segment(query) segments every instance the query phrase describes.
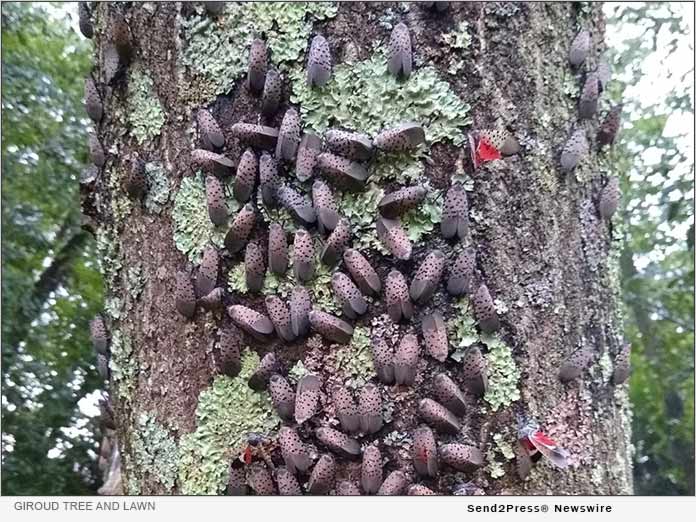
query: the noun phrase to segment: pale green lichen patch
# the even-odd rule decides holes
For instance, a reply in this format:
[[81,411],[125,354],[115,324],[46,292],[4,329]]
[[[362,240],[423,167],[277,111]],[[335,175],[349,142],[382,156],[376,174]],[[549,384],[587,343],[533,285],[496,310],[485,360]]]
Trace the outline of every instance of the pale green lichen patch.
[[115,329],[112,333],[111,344],[111,357],[109,362],[109,366],[111,373],[111,382],[115,385],[119,395],[124,398],[129,398],[132,391],[135,385],[135,377],[137,370],[136,365],[133,359],[133,351],[130,337],[125,334],[119,329]]
[[376,375],[374,368],[370,345],[370,329],[360,326],[355,328],[350,345],[340,348],[336,353],[336,369],[343,374],[344,384],[349,387],[354,388],[359,388],[365,384]]
[[122,300],[117,296],[110,296],[105,299],[104,310],[107,316],[111,317],[113,319],[120,319],[123,311],[124,305]]
[[148,473],[168,490],[172,489],[175,483],[178,472],[178,450],[176,441],[163,426],[158,423],[155,418],[145,413],[141,413],[138,418],[133,440],[134,460],[139,471]]
[[493,444],[487,453],[486,456],[488,463],[486,470],[494,480],[505,475],[504,467],[500,461],[502,459],[506,461],[510,461],[515,457],[512,445],[503,433],[497,433],[493,435]]
[[[310,293],[313,308],[334,314],[340,311],[331,291],[331,278],[334,270],[319,261],[320,246],[318,240],[315,240],[315,275],[309,282],[302,283]],[[294,287],[300,284],[295,279],[292,267],[292,245],[289,249],[289,264],[288,269],[284,275],[280,276],[267,270],[265,274],[264,283],[261,291],[262,295],[277,295],[285,300],[289,298]],[[244,263],[240,262],[231,268],[228,274],[228,289],[233,293],[244,295],[248,293],[247,289]]]
[[120,272],[122,265],[122,260],[119,251],[118,235],[114,226],[105,225],[97,229],[96,238],[96,242],[100,272],[110,287]]
[[452,75],[457,75],[464,69],[466,61],[464,51],[468,49],[471,43],[471,36],[468,30],[468,22],[462,20],[454,31],[442,35],[442,40],[450,49],[450,62],[447,72]]
[[424,236],[432,232],[436,225],[440,223],[442,214],[442,192],[430,188],[426,182],[425,186],[429,189],[425,199],[418,207],[407,212],[401,217],[401,221],[411,241],[415,244],[419,243]]
[[148,190],[144,202],[146,209],[152,213],[160,213],[169,200],[170,190],[170,179],[161,163],[155,162],[149,162],[145,164],[145,169],[148,186]]
[[267,435],[277,427],[280,421],[273,409],[270,398],[266,392],[256,392],[248,386],[247,381],[259,364],[259,355],[248,349],[243,352],[241,371],[237,377],[217,376],[210,387],[200,394],[196,411],[197,427],[195,432],[184,435],[180,440],[178,477],[181,493],[187,495],[217,495],[225,486],[227,479],[227,472],[230,460],[240,453],[250,432],[255,432]]
[[127,269],[127,288],[131,298],[136,299],[139,297],[143,290],[147,280],[146,276],[143,272],[142,266],[140,263],[136,263]]
[[296,383],[303,377],[311,373],[304,365],[303,360],[298,360],[288,372],[288,378],[292,383]]
[[[227,227],[216,227],[210,220],[207,209],[207,203],[203,176],[199,173],[194,176],[184,178],[174,200],[174,208],[172,214],[174,225],[174,240],[176,247],[194,263],[198,263],[204,249],[211,243],[219,247],[223,247],[225,235],[227,231]],[[239,205],[231,195],[231,191],[226,187],[226,200],[228,211],[233,214],[239,210]]]
[[520,375],[520,371],[515,362],[510,348],[497,336],[481,336],[481,341],[488,346],[488,351],[485,357],[488,364],[488,389],[484,398],[494,412],[502,407],[506,407],[520,398],[520,392],[518,386]]
[[333,17],[337,11],[337,4],[327,2],[227,2],[223,14],[215,19],[205,14],[201,7],[197,7],[197,14],[181,21],[184,48],[181,57],[182,63],[204,77],[206,84],[202,86],[205,96],[211,98],[215,95],[228,92],[237,80],[245,73],[250,45],[256,35],[264,35],[269,51],[271,62],[282,69],[303,57],[304,51],[308,48],[313,22]]
[[343,64],[337,65],[327,85],[318,89],[307,88],[302,71],[294,70],[291,74],[293,89],[292,102],[300,105],[304,126],[320,132],[332,125],[337,125],[369,134],[373,136],[382,129],[406,121],[414,121],[424,126],[428,144],[446,141],[461,145],[464,138],[461,128],[470,123],[468,115],[469,107],[450,88],[449,84],[441,80],[435,68],[425,67],[416,70],[407,82],[401,82],[388,73],[386,59],[380,55],[375,55],[369,59],[349,65]]
[[164,112],[154,89],[153,79],[140,68],[134,67],[129,70],[128,87],[128,121],[131,127],[131,131],[140,145],[157,136],[165,120]]
[[338,212],[350,222],[351,230],[353,237],[353,247],[359,250],[366,249],[373,249],[383,254],[388,253],[377,236],[374,219],[378,214],[378,204],[384,195],[384,190],[375,183],[369,183],[363,193],[344,193],[337,198]]
[[451,343],[455,348],[449,357],[460,363],[465,353],[467,348],[480,341],[476,327],[476,323],[471,313],[468,302],[466,298],[460,298],[453,306],[455,312],[453,316],[447,323],[448,336]]

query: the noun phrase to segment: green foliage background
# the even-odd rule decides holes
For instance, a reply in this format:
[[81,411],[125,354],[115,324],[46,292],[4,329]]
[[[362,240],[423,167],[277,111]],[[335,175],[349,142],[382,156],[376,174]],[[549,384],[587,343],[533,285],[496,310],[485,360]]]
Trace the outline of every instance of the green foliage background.
[[[102,282],[96,264],[94,241],[80,227],[78,176],[87,159],[86,142],[88,123],[82,105],[82,79],[90,69],[91,44],[75,32],[61,5],[2,3],[2,460],[2,489],[4,494],[93,494],[100,483],[95,462],[99,434],[89,408],[80,408],[77,403],[94,404],[93,393],[103,386],[96,372],[88,336],[88,321],[102,306]],[[624,101],[624,128],[607,164],[611,172],[621,175],[626,241],[622,257],[626,333],[633,346],[633,369],[629,388],[634,405],[635,493],[658,495],[694,494],[694,378],[694,273],[693,156],[686,153],[690,138],[663,133],[671,115],[693,115],[693,69],[683,77],[667,77],[661,84],[671,86],[658,103],[647,103],[629,89],[655,70],[643,67],[659,48],[669,55],[690,44],[682,11],[669,4],[645,3],[625,5],[607,4],[608,35],[617,35],[621,43],[613,48],[615,78],[610,87],[609,98]]]

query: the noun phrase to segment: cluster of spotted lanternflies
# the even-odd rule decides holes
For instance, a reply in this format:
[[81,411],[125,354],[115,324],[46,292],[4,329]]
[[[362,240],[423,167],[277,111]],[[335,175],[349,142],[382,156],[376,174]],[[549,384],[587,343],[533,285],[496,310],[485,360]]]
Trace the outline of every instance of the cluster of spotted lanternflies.
[[[293,107],[286,110],[279,129],[251,123],[236,123],[229,132],[247,147],[237,163],[219,152],[225,146],[225,134],[211,113],[202,107],[196,114],[202,147],[191,152],[191,168],[204,172],[209,219],[217,226],[226,226],[228,217],[223,182],[234,170],[233,197],[244,205],[233,219],[223,243],[231,257],[243,251],[246,286],[251,293],[260,293],[267,268],[282,277],[290,267],[288,235],[280,223],[269,224],[267,249],[249,239],[258,222],[253,197],[257,189],[265,206],[285,208],[301,227],[293,237],[292,268],[296,283],[287,302],[274,294],[265,298],[265,314],[237,303],[226,307],[232,322],[255,340],[267,344],[275,335],[285,344],[316,332],[332,343],[349,344],[353,334],[351,322],[369,311],[366,296],[378,298],[383,291],[388,316],[395,323],[412,320],[415,306],[429,303],[444,276],[447,259],[440,249],[426,254],[409,283],[403,273],[393,268],[383,282],[366,257],[351,246],[351,224],[339,214],[331,186],[344,191],[360,191],[369,177],[366,162],[378,153],[409,152],[425,142],[425,132],[418,122],[403,122],[374,136],[332,128],[321,137],[301,130],[301,117]],[[426,485],[412,484],[408,473],[399,469],[383,477],[383,458],[377,445],[367,443],[364,448],[355,436],[377,434],[383,427],[382,400],[378,385],[368,382],[354,395],[345,386],[332,390],[332,401],[341,430],[319,426],[312,434],[327,451],[315,462],[297,430],[318,413],[322,382],[316,375],[303,375],[294,390],[282,373],[274,351],[265,354],[248,385],[256,390],[267,389],[283,425],[276,437],[285,466],[276,466],[265,449],[266,437],[250,433],[248,446],[230,468],[229,494],[243,494],[249,486],[257,495],[303,493],[297,477],[308,474],[307,494],[435,494]],[[438,445],[434,434],[458,435],[466,404],[464,391],[448,376],[440,372],[431,382],[435,399],[425,398],[418,403],[418,412],[424,423],[412,432],[412,463],[418,477],[436,478],[440,462],[465,473],[484,465],[484,454],[478,447],[454,442]],[[213,245],[205,249],[196,275],[184,270],[176,275],[176,309],[183,317],[193,318],[197,309],[223,310],[226,292],[217,286],[221,256]],[[377,233],[387,250],[400,261],[410,259],[413,248],[399,217],[423,202],[427,191],[421,186],[407,186],[385,195],[378,205]],[[476,284],[476,250],[465,247],[449,267],[445,289],[453,296],[469,295],[481,331],[494,333],[501,325],[486,283]],[[413,386],[422,350],[417,335],[405,334],[394,351],[383,339],[373,339],[372,354],[378,380],[385,385]],[[262,116],[274,116],[281,104],[283,78],[269,66],[266,42],[255,38],[250,47],[246,88],[259,97]],[[540,431],[534,420],[520,423],[517,462],[522,477],[542,454],[558,467],[566,467],[568,454]],[[302,284],[314,279],[316,257],[310,228],[314,226],[323,239],[319,260],[332,268],[342,262],[347,273],[335,271],[330,284],[344,318],[312,308],[310,293]],[[520,152],[516,139],[506,129],[469,133],[470,164],[473,171],[483,163]],[[455,183],[447,191],[442,208],[441,233],[445,239],[462,240],[468,235],[468,204],[464,187]],[[114,14],[105,53],[107,77],[129,63],[133,53],[130,30],[123,16]],[[405,82],[412,72],[412,42],[408,27],[401,22],[392,29],[388,50],[388,71]],[[306,82],[311,88],[326,85],[332,73],[332,58],[327,40],[318,33],[311,41],[306,64]],[[422,318],[421,329],[426,354],[442,363],[448,356],[447,330],[442,315],[436,311]],[[479,349],[471,346],[461,363],[461,380],[467,393],[481,398],[487,390],[486,361]],[[235,377],[241,368],[241,354],[231,331],[222,329],[215,356],[220,372]],[[603,66],[586,76],[579,109],[581,119],[594,116],[599,95],[608,80],[608,69]],[[560,161],[562,170],[572,170],[589,150],[584,130],[578,128],[566,143]],[[101,315],[90,324],[100,374],[108,380],[108,332]],[[279,164],[294,163],[297,180],[303,183],[319,173],[324,180],[314,180],[310,200],[281,179]],[[102,119],[103,104],[98,83],[88,77],[85,87],[86,110],[96,124]],[[564,381],[578,377],[588,363],[590,354],[579,350],[568,359],[558,375]],[[359,485],[351,480],[336,480],[336,459],[362,459]],[[583,29],[574,40],[569,54],[572,66],[581,66],[590,50],[590,34]],[[618,205],[618,184],[614,179],[604,187],[598,211],[608,220]],[[619,125],[620,106],[610,111],[596,139],[601,144],[612,144]],[[140,198],[148,189],[144,170],[135,168],[126,178],[124,188],[131,197]],[[627,346],[615,360],[615,384],[626,380],[629,370]],[[95,166],[102,167],[106,160],[97,136],[90,137],[90,151]],[[80,3],[80,26],[85,37],[93,37],[89,9]],[[104,425],[115,429],[114,415],[108,400],[101,403]],[[222,2],[205,2],[209,15],[220,15]],[[425,7],[441,11],[445,2]]]

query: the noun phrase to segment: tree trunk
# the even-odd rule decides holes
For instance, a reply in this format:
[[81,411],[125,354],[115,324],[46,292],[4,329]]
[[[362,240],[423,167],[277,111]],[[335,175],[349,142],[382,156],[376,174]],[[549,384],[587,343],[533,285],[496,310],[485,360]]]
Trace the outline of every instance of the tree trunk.
[[[94,9],[96,77],[104,99],[104,116],[97,130],[108,160],[97,180],[83,191],[83,210],[96,231],[108,293],[104,314],[110,333],[110,396],[114,407],[125,493],[224,493],[230,464],[246,450],[248,431],[265,435],[264,449],[252,447],[252,460],[283,465],[276,438],[280,424],[266,392],[255,393],[245,383],[261,356],[275,350],[284,374],[293,385],[307,371],[323,380],[319,412],[297,430],[316,457],[328,451],[314,436],[317,427],[337,424],[331,391],[339,383],[357,392],[368,379],[376,384],[369,341],[380,337],[395,349],[403,334],[416,333],[422,346],[421,318],[437,309],[445,316],[451,356],[442,364],[422,351],[414,387],[380,385],[385,425],[377,434],[357,438],[379,444],[386,474],[398,470],[441,495],[468,490],[494,494],[631,494],[630,408],[625,387],[612,385],[612,361],[623,345],[619,282],[620,225],[601,220],[596,206],[611,165],[595,144],[598,119],[578,120],[577,102],[586,71],[594,70],[604,50],[601,4],[569,3],[452,3],[442,12],[414,3],[343,3],[339,5],[227,4],[222,15],[208,14],[200,4],[162,3],[97,4]],[[229,130],[237,122],[261,123],[278,128],[289,106],[299,109],[305,131],[337,126],[372,135],[401,121],[415,120],[426,128],[426,153],[378,156],[368,167],[371,177],[365,193],[336,195],[340,212],[352,222],[353,245],[366,255],[383,280],[394,266],[411,280],[424,257],[436,247],[448,257],[444,278],[431,302],[417,307],[412,321],[394,326],[381,299],[374,298],[348,346],[336,345],[316,334],[284,346],[278,339],[263,345],[239,331],[225,311],[207,312],[199,306],[193,319],[184,319],[175,308],[176,273],[198,265],[203,248],[212,242],[222,257],[218,285],[226,290],[224,305],[243,304],[266,314],[263,296],[245,291],[243,253],[229,254],[221,243],[228,226],[214,228],[206,212],[204,179],[190,168],[192,150],[201,146],[195,111],[207,106],[226,134],[225,155],[237,162],[244,148]],[[462,386],[461,355],[468,346],[479,346],[487,360],[489,387],[483,399],[469,396],[459,435],[436,434],[438,445],[457,442],[479,447],[485,456],[483,466],[463,473],[441,462],[438,478],[417,477],[411,459],[412,432],[420,423],[417,402],[432,395],[433,376],[445,372]],[[440,237],[439,214],[445,192],[454,180],[463,183],[468,192],[470,230],[465,241],[476,249],[476,284],[487,284],[502,325],[497,335],[480,334],[467,299],[452,298],[445,290],[449,268],[461,246]],[[429,189],[424,203],[401,219],[414,245],[410,260],[398,261],[384,250],[375,234],[376,203],[383,193],[412,183]],[[260,100],[245,87],[248,47],[255,35],[268,41],[270,60],[284,77],[283,101],[277,114],[268,120],[260,116]],[[520,418],[532,418],[569,453],[567,469],[558,469],[542,458],[524,481],[517,474],[514,455]],[[522,147],[518,155],[484,163],[472,174],[466,135],[474,129],[509,129]],[[402,84],[388,75],[384,56],[392,27],[401,21],[409,27],[415,56],[412,76]],[[315,33],[327,37],[335,65],[326,88],[311,90],[304,85],[305,53]],[[107,85],[109,47],[118,14],[128,22],[134,50],[130,63]],[[219,374],[216,344],[222,331],[229,331],[243,352],[243,371],[235,378]],[[573,172],[561,172],[559,153],[574,130],[583,127],[587,133],[591,151]],[[297,228],[283,211],[261,209],[260,200],[251,241],[266,249],[268,222],[279,220],[288,232]],[[330,292],[330,269],[318,266],[315,280],[308,283],[315,307],[339,314]],[[557,373],[567,357],[578,349],[590,350],[591,362],[579,378],[561,384]],[[583,67],[575,71],[567,61],[571,41],[582,27],[590,30],[593,45]],[[122,186],[139,161],[144,162],[149,188],[143,200],[130,199]],[[360,483],[360,462],[337,457],[337,479]],[[266,276],[264,293],[288,298],[293,279]],[[286,165],[284,179],[309,194],[312,181],[295,184],[294,167]],[[227,186],[230,222],[238,209]]]

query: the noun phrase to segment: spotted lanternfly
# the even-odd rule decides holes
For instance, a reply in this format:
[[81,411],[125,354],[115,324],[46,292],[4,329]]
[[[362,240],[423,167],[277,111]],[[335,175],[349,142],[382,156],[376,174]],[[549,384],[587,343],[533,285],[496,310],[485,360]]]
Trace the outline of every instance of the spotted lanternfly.
[[[410,496],[433,496],[437,494],[430,489],[423,485],[419,484],[413,484],[408,488],[407,495]],[[445,3],[443,2],[436,2],[439,3]]]
[[471,289],[471,285],[474,273],[476,258],[476,253],[474,249],[470,247],[463,250],[457,257],[451,266],[447,286],[447,290],[451,295],[458,296],[468,294]]
[[598,144],[601,146],[607,145],[611,145],[615,142],[616,136],[620,126],[620,117],[622,109],[622,104],[619,104],[611,108],[611,109],[607,114],[598,132],[597,137]]
[[267,311],[279,338],[288,343],[293,342],[296,336],[293,333],[291,325],[290,312],[284,300],[277,296],[273,295],[265,297],[265,303]]
[[219,256],[215,247],[211,245],[204,250],[196,280],[196,291],[199,298],[208,295],[216,286],[219,268]]
[[295,109],[291,108],[286,111],[283,118],[279,132],[275,155],[278,160],[295,161],[295,159],[300,141],[301,124],[299,115]]
[[500,159],[504,156],[510,156],[518,153],[520,149],[517,140],[506,130],[496,129],[498,130],[482,130],[468,134],[470,161],[475,171],[481,164],[486,162]]
[[132,55],[133,49],[132,41],[129,27],[124,17],[119,14],[114,14],[111,23],[111,40],[115,46],[122,62],[127,63],[130,59]]
[[630,360],[631,345],[632,344],[625,342],[622,348],[616,356],[614,360],[614,366],[613,381],[614,385],[618,385],[622,384],[627,380],[631,373]]
[[223,185],[217,177],[212,175],[208,175],[205,180],[206,194],[208,212],[211,222],[217,226],[224,225],[227,221],[228,215],[228,211],[224,193]]
[[337,417],[343,430],[350,434],[356,433],[360,431],[360,418],[357,407],[352,396],[346,387],[340,386],[334,389],[332,397]]
[[230,129],[230,133],[244,144],[258,149],[269,150],[275,150],[278,139],[279,132],[276,128],[248,123],[244,123],[240,122],[233,125]]
[[220,337],[217,346],[217,351],[214,351],[214,359],[219,372],[230,377],[235,377],[241,369],[240,338],[230,329],[225,329],[220,331]]
[[224,239],[225,248],[232,254],[239,252],[244,247],[255,224],[255,212],[253,206],[247,203],[239,212],[233,221]]
[[269,382],[271,376],[279,371],[279,363],[274,352],[268,352],[261,360],[254,374],[249,378],[248,385],[253,389],[259,391],[265,389]]
[[587,77],[579,101],[579,115],[581,119],[588,119],[593,117],[597,110],[600,87],[598,76],[596,73],[590,73]]
[[312,40],[307,61],[307,84],[310,88],[314,86],[322,87],[327,83],[331,75],[332,59],[328,42],[322,35],[316,35]]
[[343,251],[343,259],[346,266],[356,284],[364,294],[378,296],[381,290],[381,282],[378,275],[374,269],[369,263],[366,258],[355,249],[350,248]]
[[431,477],[436,477],[438,473],[438,462],[437,447],[434,435],[431,429],[427,426],[421,424],[413,433],[413,439],[412,456],[414,468],[419,475]]
[[361,466],[361,483],[363,490],[366,494],[376,494],[382,484],[383,476],[382,456],[377,446],[369,444],[363,453],[363,458]]
[[252,293],[257,293],[261,291],[265,277],[265,262],[263,253],[261,249],[257,244],[252,242],[247,244],[245,251],[244,265],[245,267],[245,278],[247,290]]
[[220,127],[210,112],[205,109],[199,109],[197,113],[197,120],[199,129],[205,149],[212,150],[222,148],[225,143],[224,135]]
[[397,470],[390,473],[384,481],[377,493],[378,496],[395,496],[402,495],[404,490],[408,487],[409,483],[407,476],[401,470]]
[[318,460],[310,476],[307,487],[310,494],[317,495],[327,495],[334,485],[336,472],[336,466],[334,458],[330,455],[324,454]]
[[215,311],[221,309],[223,305],[224,291],[222,288],[218,287],[213,289],[207,294],[199,298],[198,302],[204,310],[211,311]]
[[404,23],[399,23],[392,30],[388,47],[388,69],[391,74],[398,78],[408,79],[411,73],[412,67],[412,52],[411,39],[408,27]]
[[378,204],[378,208],[383,217],[390,219],[394,219],[402,215],[408,211],[417,207],[425,198],[427,191],[423,186],[408,186],[386,195],[382,198]]
[[190,319],[194,316],[196,307],[196,299],[194,287],[189,273],[185,271],[181,271],[177,273],[176,279],[175,300],[176,310],[185,317]]
[[418,405],[418,411],[421,418],[428,424],[440,432],[455,435],[461,430],[461,424],[454,414],[441,404],[431,399],[427,398],[421,400]]
[[418,269],[410,285],[410,295],[413,301],[418,303],[423,304],[430,300],[434,294],[439,284],[444,270],[446,258],[441,250],[433,250],[424,259]]
[[439,362],[444,362],[448,355],[448,347],[449,347],[446,328],[444,320],[440,312],[436,311],[424,317],[421,324],[422,333],[428,354]]
[[85,107],[88,115],[96,124],[102,119],[103,111],[103,106],[101,96],[93,79],[89,76],[85,80],[84,95]]
[[91,14],[86,2],[78,2],[79,8],[78,7],[79,27],[80,31],[86,38],[91,39],[93,36],[93,27],[91,19]]
[[443,445],[440,449],[440,456],[445,463],[460,471],[470,472],[484,465],[484,457],[481,451],[476,447],[463,444],[453,443]]
[[264,41],[257,38],[252,41],[250,48],[249,55],[247,82],[247,87],[253,93],[258,94],[263,91],[268,63],[267,49]]
[[232,496],[242,496],[247,494],[246,474],[244,466],[235,459],[231,463],[229,469],[227,488],[227,495]]
[[355,133],[334,129],[329,129],[324,135],[327,147],[336,154],[343,157],[358,161],[365,161],[371,159],[373,152],[372,140],[365,134]]
[[472,302],[475,316],[482,331],[488,333],[496,332],[500,327],[500,323],[494,303],[487,286],[482,283],[472,298]]
[[327,239],[321,250],[320,257],[321,262],[329,266],[336,265],[341,258],[343,251],[349,246],[351,232],[348,220],[344,218],[340,218],[336,226]]
[[588,154],[589,147],[584,129],[581,127],[576,129],[565,145],[561,155],[560,162],[562,170],[567,171],[573,170],[582,159]]
[[277,192],[281,182],[278,173],[278,165],[275,159],[268,152],[263,152],[260,157],[259,164],[259,176],[261,197],[264,205],[269,208],[276,208],[277,200]]
[[339,481],[336,485],[336,496],[359,496],[361,495],[360,491],[355,483],[347,480],[342,480],[344,481]]
[[410,298],[408,286],[405,277],[398,271],[394,269],[390,271],[385,282],[385,298],[387,311],[391,319],[394,323],[398,323],[402,319],[410,320],[413,314],[413,306]]
[[373,363],[378,377],[381,382],[389,385],[394,383],[394,352],[382,338],[377,338],[372,340],[372,347]]
[[97,369],[99,374],[104,381],[109,381],[109,359],[107,355],[100,353],[98,353],[96,357],[97,365]]
[[316,221],[316,213],[309,199],[304,196],[288,185],[282,185],[277,191],[277,196],[280,203],[293,217],[299,224],[306,227],[312,224]]
[[521,446],[527,453],[533,462],[537,462],[543,456],[547,458],[552,464],[559,468],[563,469],[568,466],[568,462],[569,452],[559,446],[555,441],[551,439],[540,430],[537,422],[532,419],[522,423],[518,431],[518,438]]
[[238,202],[243,203],[248,201],[254,189],[256,182],[258,167],[258,161],[255,154],[251,149],[247,149],[242,155],[238,165],[233,187],[233,195]]
[[313,242],[310,233],[303,229],[300,229],[295,232],[293,247],[293,271],[295,279],[299,282],[305,282],[310,280],[314,277],[315,269],[314,262],[315,254]]
[[589,53],[591,44],[590,33],[583,28],[575,37],[571,44],[569,54],[569,60],[572,66],[579,66],[584,62]]
[[270,69],[266,74],[262,97],[261,112],[265,117],[271,117],[277,112],[282,94],[282,80],[280,74],[274,69]]
[[607,85],[611,79],[612,73],[610,64],[605,60],[601,60],[598,65],[596,72],[599,82],[600,90],[604,91],[606,89]]
[[358,288],[348,276],[340,272],[337,272],[332,275],[331,282],[332,288],[338,303],[341,307],[343,314],[350,319],[355,319],[359,316],[367,312],[367,302]]
[[468,201],[465,190],[461,184],[456,183],[451,186],[447,192],[443,206],[441,224],[441,232],[444,238],[449,239],[456,237],[461,241],[465,239],[468,232]]
[[300,486],[296,478],[287,468],[281,467],[276,469],[275,476],[280,496],[298,496],[302,494]]
[[459,417],[463,416],[466,412],[466,402],[463,393],[454,381],[444,373],[439,373],[434,379],[433,384],[433,390],[438,401],[449,410]]
[[360,416],[361,431],[365,434],[371,434],[375,433],[381,429],[383,425],[382,410],[382,400],[378,387],[371,383],[367,383],[362,388],[359,395],[358,409]]
[[273,405],[281,419],[288,421],[292,420],[294,416],[295,402],[295,393],[289,383],[281,375],[275,374],[269,379],[269,391]]
[[259,341],[266,342],[270,339],[274,332],[273,324],[268,317],[242,305],[231,305],[227,310],[229,316],[236,325],[250,335]]
[[382,130],[374,139],[374,145],[378,148],[386,152],[404,152],[415,149],[421,144],[425,142],[425,133],[423,128],[420,124],[413,122],[404,122],[394,127]]
[[410,386],[414,384],[418,368],[420,348],[416,336],[412,334],[407,334],[401,340],[393,360],[394,370],[394,376],[396,384],[400,384]]
[[297,337],[303,337],[309,332],[309,314],[312,308],[311,298],[307,289],[302,286],[295,286],[292,291],[289,304],[292,333]]
[[321,152],[321,141],[319,137],[311,133],[305,133],[298,147],[295,170],[297,179],[302,182],[306,181],[312,177],[314,168],[316,164],[317,155]]
[[294,474],[298,472],[303,473],[310,467],[311,460],[307,451],[298,434],[294,429],[287,427],[282,427],[279,432],[279,443],[282,455],[286,465],[289,471]]
[[312,186],[312,198],[317,218],[318,229],[321,234],[327,234],[335,229],[340,217],[337,211],[337,206],[332,192],[329,186],[317,179]]
[[250,487],[254,490],[256,494],[262,496],[275,495],[276,491],[271,474],[266,465],[261,463],[254,463],[247,467],[247,481]]
[[102,147],[97,136],[93,134],[90,134],[89,139],[89,146],[90,156],[92,161],[94,165],[101,168],[105,165],[106,159],[103,148]]
[[586,344],[581,347],[570,354],[561,367],[558,374],[559,380],[564,383],[574,379],[578,378],[591,362],[593,353],[589,345]]
[[96,352],[104,354],[108,353],[108,339],[106,326],[101,315],[96,315],[90,322],[90,335],[93,346]]
[[327,427],[323,427],[316,430],[315,434],[318,440],[328,449],[339,456],[350,459],[356,459],[361,453],[361,444],[356,440],[351,438],[337,430]]
[[599,205],[599,211],[601,218],[609,222],[617,209],[620,199],[620,190],[618,177],[610,177],[601,193]]
[[298,424],[303,424],[317,413],[319,402],[319,394],[321,386],[321,382],[317,376],[309,374],[300,379],[297,385],[295,404],[295,419]]
[[376,221],[375,225],[378,237],[393,256],[400,260],[406,260],[410,259],[412,251],[412,245],[407,232],[403,227],[399,219],[388,219],[384,217],[379,217]]
[[349,344],[353,334],[353,327],[348,323],[335,316],[319,310],[311,310],[308,315],[310,325],[312,329],[328,340],[338,344],[344,345]]
[[191,163],[191,167],[194,171],[199,169],[207,173],[216,175],[222,177],[226,177],[231,175],[235,167],[235,163],[230,159],[220,154],[204,149],[194,149],[191,153],[190,157]]
[[363,189],[368,175],[366,168],[361,164],[328,152],[324,152],[317,155],[316,160],[316,164],[318,168],[322,173],[324,177],[339,189],[356,192]]
[[462,376],[464,385],[469,392],[475,396],[480,397],[484,395],[488,388],[487,373],[487,366],[486,361],[478,347],[470,347],[467,350],[462,361]]
[[205,9],[208,14],[216,16],[222,13],[226,2],[222,1],[207,1],[203,2]]

